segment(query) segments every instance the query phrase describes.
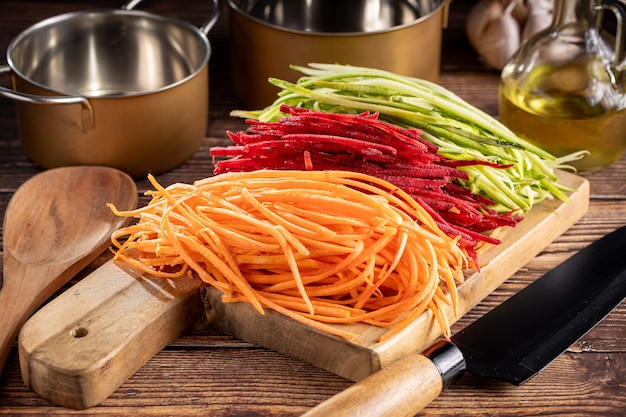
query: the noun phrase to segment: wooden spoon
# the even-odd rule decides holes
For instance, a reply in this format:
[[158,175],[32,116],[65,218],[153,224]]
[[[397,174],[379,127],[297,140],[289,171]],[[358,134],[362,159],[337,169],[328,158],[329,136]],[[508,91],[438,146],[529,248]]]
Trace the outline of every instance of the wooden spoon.
[[9,202],[4,219],[3,280],[0,292],[0,371],[1,375],[18,332],[29,316],[77,273],[91,262],[109,245],[111,233],[124,225],[127,219],[116,217],[105,203],[112,203],[122,210],[134,209],[137,204],[137,191],[135,183],[127,174],[113,168],[94,166],[61,167],[45,171],[28,180],[18,189]]

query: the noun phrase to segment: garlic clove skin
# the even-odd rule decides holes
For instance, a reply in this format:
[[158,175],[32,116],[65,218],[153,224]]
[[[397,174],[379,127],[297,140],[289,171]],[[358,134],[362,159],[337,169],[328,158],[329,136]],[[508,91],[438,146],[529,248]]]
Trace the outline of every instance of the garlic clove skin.
[[[512,0],[515,4],[511,12],[513,16],[519,23],[522,27],[526,22],[530,13],[529,4],[533,0]],[[553,0],[548,0],[551,1]]]
[[531,37],[535,34],[549,27],[552,23],[553,17],[552,13],[540,12],[532,12],[529,16],[523,28],[521,38],[521,43],[525,42]]
[[503,13],[503,8],[500,0],[481,0],[473,6],[466,19],[466,33],[469,41],[473,48],[478,51],[482,42],[483,35],[486,30],[488,25],[494,20],[499,18]]
[[484,32],[477,50],[486,64],[500,71],[519,47],[521,40],[521,30],[519,22],[509,13],[505,13],[499,18],[494,20],[488,24]]
[[553,7],[554,5],[553,0],[528,0],[529,14],[527,21],[523,26],[521,41],[523,43],[536,33],[550,26],[553,20]]
[[528,4],[528,8],[531,13],[534,9],[534,11],[538,11],[540,10],[546,12],[552,13],[554,8],[554,0],[526,0]]

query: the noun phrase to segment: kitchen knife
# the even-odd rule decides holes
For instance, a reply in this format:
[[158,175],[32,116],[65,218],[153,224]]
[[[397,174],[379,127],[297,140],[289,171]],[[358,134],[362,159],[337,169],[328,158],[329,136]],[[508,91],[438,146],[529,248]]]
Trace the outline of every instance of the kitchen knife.
[[357,416],[413,416],[435,399],[445,388],[456,381],[467,371],[479,377],[496,378],[519,386],[546,366],[580,338],[626,298],[626,227],[622,227],[585,248],[452,337],[450,342],[437,343],[422,354],[409,355],[373,374],[307,412],[303,417],[328,416],[338,417]]

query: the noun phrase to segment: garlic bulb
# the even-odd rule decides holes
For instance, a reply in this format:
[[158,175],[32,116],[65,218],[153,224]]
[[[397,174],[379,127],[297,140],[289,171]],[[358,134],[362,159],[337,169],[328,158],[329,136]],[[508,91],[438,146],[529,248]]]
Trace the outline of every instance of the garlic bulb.
[[520,26],[518,21],[511,15],[511,9],[507,8],[499,18],[492,21],[486,26],[480,41],[480,51],[485,62],[491,67],[501,69],[520,46]]
[[[520,25],[524,25],[528,17],[529,11],[529,6],[527,1],[513,1],[514,4],[512,12],[512,16],[518,21]],[[547,1],[553,1],[549,0]]]
[[550,26],[553,19],[553,0],[536,0],[531,1],[528,9],[529,13],[526,21],[523,27],[521,41],[522,43],[532,36],[536,33]]
[[478,51],[484,33],[488,24],[501,16],[503,11],[501,0],[480,0],[470,11],[467,17],[466,24],[466,31],[470,44]]
[[489,66],[496,69],[501,69],[517,49],[531,36],[537,32],[549,26],[552,20],[553,6],[553,0],[479,0],[471,9],[466,20],[466,31],[470,44],[479,54],[482,60]]

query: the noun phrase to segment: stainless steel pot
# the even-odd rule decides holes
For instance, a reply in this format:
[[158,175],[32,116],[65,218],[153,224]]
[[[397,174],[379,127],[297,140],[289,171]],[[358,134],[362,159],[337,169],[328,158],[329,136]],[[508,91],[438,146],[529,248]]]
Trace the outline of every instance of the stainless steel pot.
[[118,10],[82,11],[55,16],[32,26],[13,39],[7,50],[7,65],[0,67],[0,73],[11,74],[12,88],[0,87],[0,94],[15,100],[19,136],[26,154],[44,168],[72,165],[107,165],[123,170],[135,177],[166,171],[180,165],[198,149],[206,133],[208,117],[208,62],[212,51],[206,35],[219,17],[220,9],[218,0],[213,0],[212,17],[200,29],[185,22],[151,13],[132,10],[141,0],[133,0]]
[[278,90],[267,82],[268,76],[295,81],[299,74],[289,69],[290,65],[306,65],[313,62],[346,64],[383,69],[402,74],[437,81],[440,69],[442,30],[447,25],[447,14],[450,0],[228,0],[230,17],[231,69],[234,83],[237,93],[246,106],[256,108],[267,106],[275,100]]

